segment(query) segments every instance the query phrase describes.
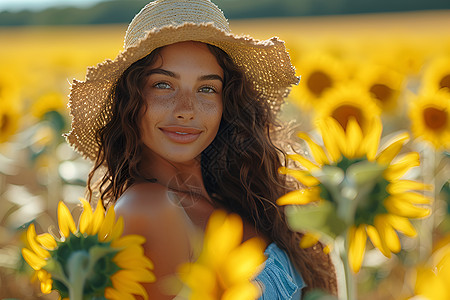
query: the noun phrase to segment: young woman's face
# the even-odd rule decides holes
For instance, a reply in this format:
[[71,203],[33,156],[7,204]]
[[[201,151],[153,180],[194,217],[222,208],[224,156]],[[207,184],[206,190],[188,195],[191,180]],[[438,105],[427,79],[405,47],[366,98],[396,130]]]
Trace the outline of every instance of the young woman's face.
[[140,126],[143,143],[154,154],[173,162],[187,162],[197,157],[214,139],[218,130],[222,114],[222,101],[223,71],[215,57],[209,50],[206,44],[198,42],[181,42],[163,47],[159,53],[160,55],[153,64],[148,67],[149,72],[143,92],[144,100],[147,104]]

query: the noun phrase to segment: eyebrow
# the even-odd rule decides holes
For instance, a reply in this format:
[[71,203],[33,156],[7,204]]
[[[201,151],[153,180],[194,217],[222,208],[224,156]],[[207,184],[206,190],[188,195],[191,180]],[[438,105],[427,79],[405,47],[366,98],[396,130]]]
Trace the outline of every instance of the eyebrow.
[[203,80],[207,81],[205,80],[217,80],[223,83],[223,81],[222,77],[216,74],[207,74],[209,75],[204,75],[199,77],[199,80],[203,81]]
[[[148,76],[152,75],[153,74],[159,74],[164,75],[178,79],[181,77],[179,75],[167,70],[159,68],[155,68],[157,69],[153,69],[148,72]],[[203,75],[198,78],[201,81],[213,80],[217,80],[223,83],[223,78],[217,74],[206,74],[208,75]]]

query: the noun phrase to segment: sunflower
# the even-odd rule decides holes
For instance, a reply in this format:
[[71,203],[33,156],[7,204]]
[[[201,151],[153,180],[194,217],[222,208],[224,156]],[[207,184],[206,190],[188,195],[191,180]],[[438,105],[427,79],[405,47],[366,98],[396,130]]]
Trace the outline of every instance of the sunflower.
[[[312,247],[317,244],[320,240],[321,235],[317,233],[313,232],[305,232],[302,236],[300,241],[299,244],[301,248],[308,248]],[[326,245],[323,247],[323,251],[326,255],[330,253],[332,249],[332,245]]]
[[391,39],[395,39],[390,43],[378,44],[374,47],[372,43],[370,50],[368,47],[367,51],[371,51],[369,60],[381,65],[387,66],[387,67],[397,71],[402,74],[407,75],[417,75],[421,70],[429,50],[429,46],[410,42],[412,41],[399,41],[397,35]]
[[53,111],[62,111],[65,107],[64,100],[63,96],[59,93],[55,92],[50,92],[43,95],[36,100],[32,105],[30,109],[32,115],[39,119],[43,118],[46,113]]
[[2,62],[2,68],[0,71],[0,101],[2,100],[8,102],[16,102],[20,101],[20,88],[19,83],[21,79],[21,75],[17,71],[16,65],[9,65]]
[[19,107],[12,102],[0,99],[0,143],[7,141],[10,137],[16,133],[19,128],[20,120],[20,116],[21,116]]
[[402,88],[404,78],[397,72],[387,67],[375,64],[373,65],[366,64],[364,68],[362,69],[358,78],[355,78],[358,83],[363,89],[368,91],[378,105],[386,112],[393,112],[397,107],[398,101]]
[[[372,119],[368,131],[365,135],[354,118],[350,118],[345,132],[335,119],[327,118],[318,122],[318,127],[321,133],[326,151],[304,133],[298,133],[299,137],[307,142],[311,152],[313,161],[298,154],[287,155],[306,169],[300,170],[284,167],[280,168],[280,172],[294,177],[306,187],[305,189],[292,191],[276,200],[278,205],[302,205],[312,203],[317,203],[319,207],[329,203],[336,208],[330,210],[352,213],[350,222],[346,225],[348,229],[348,256],[350,267],[355,273],[359,271],[364,254],[367,237],[371,240],[372,244],[388,257],[393,253],[400,252],[401,246],[396,230],[410,237],[416,236],[416,231],[408,219],[426,217],[430,212],[429,208],[422,206],[430,203],[430,199],[422,195],[419,191],[430,189],[430,186],[410,180],[402,180],[401,177],[412,167],[419,165],[419,155],[415,152],[410,152],[395,160],[403,145],[408,139],[408,134],[404,133],[397,136],[377,154],[382,129],[382,125],[379,118]],[[353,170],[362,163],[381,169],[380,175],[370,178],[370,182],[361,184],[366,191],[362,198],[353,198],[348,202],[353,209],[342,209],[343,203],[328,185],[324,184],[322,177],[316,175],[321,171],[331,167],[341,169],[345,175],[348,170]],[[363,180],[365,173],[361,172],[362,176],[354,178],[354,181]]]
[[416,266],[416,272],[414,288],[415,297],[409,299],[416,299],[419,297],[423,297],[424,299],[445,300],[450,298],[450,291],[448,287],[450,283],[450,236],[446,236],[441,242],[445,242],[445,245],[437,249],[435,249],[429,260],[426,264]]
[[448,91],[446,92],[450,92],[450,56],[442,56],[440,57],[436,57],[428,66],[425,70],[422,80],[421,90],[423,93],[432,92],[443,89]]
[[414,136],[429,142],[437,149],[441,148],[446,149],[450,149],[450,93],[440,90],[438,91],[420,95],[410,103],[410,109],[409,114],[411,121],[411,130]]
[[354,84],[345,84],[335,88],[327,93],[322,100],[321,104],[317,107],[315,120],[318,121],[331,117],[338,121],[338,123],[346,130],[350,118],[354,118],[362,129],[364,133],[368,130],[373,119],[380,116],[381,110],[371,96],[368,90],[364,90],[361,86]]
[[296,69],[298,69],[301,75],[301,80],[298,86],[293,87],[289,99],[301,108],[307,109],[315,107],[321,103],[321,99],[325,93],[337,85],[337,83],[342,81],[344,68],[340,62],[332,56],[322,52],[320,54],[308,56],[296,63]]
[[155,278],[154,274],[150,271],[153,267],[152,262],[144,256],[142,245],[145,241],[143,237],[136,235],[121,236],[123,231],[123,219],[119,218],[116,223],[114,210],[111,206],[106,213],[100,200],[94,213],[89,203],[85,199],[80,199],[83,206],[78,229],[66,205],[61,201],[58,206],[58,220],[61,239],[57,239],[48,233],[37,235],[34,224],[30,225],[27,230],[27,241],[30,248],[22,248],[22,254],[25,260],[36,272],[37,276],[41,283],[41,291],[47,295],[52,290],[57,290],[62,298],[79,299],[91,299],[97,297],[104,297],[108,299],[134,299],[133,294],[139,295],[148,300],[148,294],[139,282],[153,282]]
[[240,300],[257,299],[260,295],[260,291],[255,282],[251,282],[257,275],[261,265],[265,261],[264,250],[265,244],[261,239],[257,238],[250,239],[241,244],[243,233],[243,226],[241,218],[235,214],[228,215],[223,211],[217,210],[210,217],[205,233],[203,248],[198,259],[195,263],[189,263],[185,264],[180,267],[180,278],[188,288],[190,290],[188,299],[193,300],[208,300],[227,299]]

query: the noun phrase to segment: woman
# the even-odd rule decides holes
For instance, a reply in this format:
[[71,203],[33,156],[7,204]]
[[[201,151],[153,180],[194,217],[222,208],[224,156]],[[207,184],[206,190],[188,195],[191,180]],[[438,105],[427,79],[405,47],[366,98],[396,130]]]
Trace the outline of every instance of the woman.
[[[285,222],[282,209],[275,205],[276,199],[288,191],[286,180],[277,171],[285,154],[273,144],[270,134],[276,125],[275,116],[291,84],[298,82],[283,43],[276,38],[260,42],[247,37],[239,37],[230,33],[227,22],[221,11],[208,0],[159,0],[150,3],[132,20],[125,37],[125,50],[113,61],[108,61],[88,70],[85,82],[74,81],[71,93],[72,130],[67,137],[68,141],[78,151],[95,162],[94,167],[88,178],[88,187],[92,198],[92,185],[97,174],[102,173],[95,188],[105,205],[114,204],[118,213],[124,217],[125,232],[142,234],[147,240],[144,246],[146,253],[155,263],[155,274],[160,282],[174,274],[181,263],[195,260],[191,239],[197,229],[204,231],[209,216],[217,208],[240,214],[244,222],[244,240],[257,236],[266,241],[268,258],[258,280],[264,287],[263,299],[299,299],[304,286],[308,289],[320,288],[336,293],[334,269],[328,257],[321,250],[320,246],[305,250],[298,246],[300,236],[290,231]],[[172,299],[161,290],[159,283],[145,286],[152,299]]]

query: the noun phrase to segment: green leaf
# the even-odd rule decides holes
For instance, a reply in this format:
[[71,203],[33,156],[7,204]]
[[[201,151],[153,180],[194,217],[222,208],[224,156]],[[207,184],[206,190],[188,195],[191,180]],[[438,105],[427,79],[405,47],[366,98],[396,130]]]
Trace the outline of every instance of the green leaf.
[[346,174],[347,180],[355,185],[355,187],[360,187],[369,185],[373,185],[373,183],[377,181],[381,178],[383,173],[386,169],[386,167],[370,161],[365,160],[360,162],[353,164],[347,168]]
[[327,201],[322,201],[319,205],[315,204],[296,206],[287,206],[285,211],[288,223],[292,230],[303,232],[307,232],[309,231],[321,233],[333,239],[337,236],[345,232],[347,228],[347,226],[344,221],[337,216],[336,211],[336,207],[331,203]]
[[89,249],[89,254],[91,258],[91,260],[95,263],[101,258],[111,253],[116,253],[120,250],[110,247],[108,244],[107,246],[104,244],[100,244],[94,246]]
[[318,179],[321,183],[328,187],[329,186],[339,186],[342,182],[344,179],[344,172],[341,168],[334,166],[328,165],[324,165],[323,168],[312,172],[312,175]]

